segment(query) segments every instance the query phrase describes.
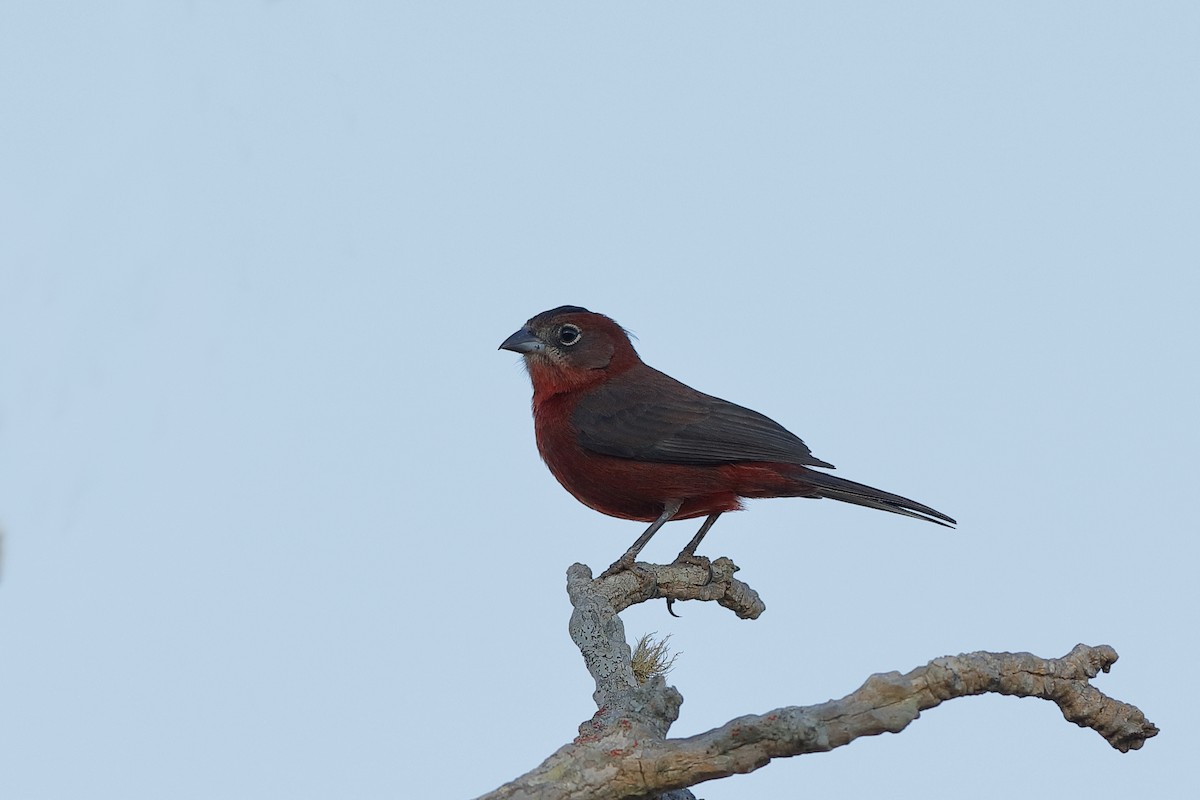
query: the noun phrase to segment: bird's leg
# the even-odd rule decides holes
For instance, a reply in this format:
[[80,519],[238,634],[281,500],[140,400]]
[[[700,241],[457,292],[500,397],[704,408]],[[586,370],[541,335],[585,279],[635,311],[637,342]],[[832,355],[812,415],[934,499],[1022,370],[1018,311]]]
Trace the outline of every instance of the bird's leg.
[[718,512],[708,516],[693,538],[678,555],[675,560],[676,563],[690,563],[702,566],[709,566],[709,560],[704,557],[696,557],[695,552],[702,540],[722,513]]
[[[706,534],[722,513],[718,512],[708,516],[693,538],[677,556],[673,563],[678,564],[689,564],[706,568],[708,572],[708,578],[705,585],[710,584],[714,578],[710,560],[706,557],[695,555],[695,551]],[[673,599],[667,596],[666,601],[668,613],[675,617],[679,616],[673,612]]]
[[600,577],[604,578],[631,568],[634,564],[636,557],[657,531],[678,512],[681,506],[681,501],[670,501],[665,504],[663,512],[659,516],[620,558],[611,565]]

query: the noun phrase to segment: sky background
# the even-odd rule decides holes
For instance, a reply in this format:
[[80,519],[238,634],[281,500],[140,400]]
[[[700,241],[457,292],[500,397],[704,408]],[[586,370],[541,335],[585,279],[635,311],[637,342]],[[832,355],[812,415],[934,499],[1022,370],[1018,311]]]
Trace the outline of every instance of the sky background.
[[[1200,6],[1194,3],[330,3],[286,2],[5,3],[0,6],[0,399],[0,794],[5,800],[474,797],[536,766],[593,714],[592,683],[567,633],[566,567],[577,560],[602,570],[643,528],[594,513],[570,498],[538,460],[520,359],[495,347],[534,313],[565,303],[603,311],[631,330],[647,362],[704,391],[761,410],[794,431],[844,476],[916,498],[961,520],[957,532],[829,501],[763,500],[717,524],[701,552],[732,557],[768,604],[762,619],[748,623],[711,604],[644,605],[623,614],[630,638],[655,630],[681,653],[670,680],[686,697],[673,735],[697,734],[739,715],[844,696],[874,672],[911,669],[943,654],[984,649],[1062,656],[1078,642],[1114,645],[1122,659],[1096,686],[1143,709],[1164,731],[1141,751],[1122,755],[1042,701],[989,697],[958,700],[926,713],[907,730],[697,788],[699,797],[1184,797],[1194,792],[1197,724],[1197,409],[1200,405]],[[696,525],[667,525],[644,555],[670,560]]]

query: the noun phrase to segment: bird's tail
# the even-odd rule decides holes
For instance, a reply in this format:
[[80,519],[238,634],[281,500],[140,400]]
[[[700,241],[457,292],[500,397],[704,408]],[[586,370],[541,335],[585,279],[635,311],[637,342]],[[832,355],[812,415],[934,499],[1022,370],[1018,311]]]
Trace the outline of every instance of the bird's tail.
[[800,479],[816,487],[816,496],[827,498],[912,517],[948,527],[955,525],[956,520],[929,507],[913,500],[865,485],[814,470],[805,469]]

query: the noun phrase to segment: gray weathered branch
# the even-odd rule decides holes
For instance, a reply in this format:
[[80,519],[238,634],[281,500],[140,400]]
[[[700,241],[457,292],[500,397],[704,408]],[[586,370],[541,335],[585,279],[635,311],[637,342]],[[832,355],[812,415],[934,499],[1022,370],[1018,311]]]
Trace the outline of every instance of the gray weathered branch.
[[676,718],[683,697],[660,676],[638,685],[630,665],[631,652],[617,611],[655,597],[714,600],[744,618],[756,618],[766,607],[751,588],[731,577],[737,568],[728,559],[717,559],[710,570],[696,564],[638,565],[639,570],[594,580],[588,567],[577,563],[568,570],[568,593],[574,608],[569,629],[595,681],[596,716],[580,726],[580,735],[530,772],[484,796],[489,799],[619,798],[661,795],[725,776],[753,771],[777,758],[829,751],[862,737],[903,730],[923,712],[953,698],[989,693],[1046,699],[1057,704],[1067,720],[1096,731],[1120,752],[1138,749],[1159,731],[1136,707],[1110,698],[1091,685],[1090,680],[1117,661],[1117,651],[1106,645],[1092,647],[1079,644],[1062,658],[1046,659],[1027,653],[979,652],[938,658],[907,673],[876,674],[848,696],[813,706],[787,706],[764,714],[741,717],[697,736],[667,740],[666,733]]
[[583,564],[575,564],[568,571],[569,592],[572,581],[582,586],[584,582],[591,584],[588,590],[599,592],[619,612],[632,605],[658,598],[675,601],[690,600],[713,601],[730,610],[743,619],[755,619],[765,611],[765,605],[756,592],[732,576],[739,568],[726,556],[708,563],[706,559],[698,558],[698,563],[675,563],[667,565],[657,565],[638,562],[637,569],[625,571],[593,582],[590,569]]

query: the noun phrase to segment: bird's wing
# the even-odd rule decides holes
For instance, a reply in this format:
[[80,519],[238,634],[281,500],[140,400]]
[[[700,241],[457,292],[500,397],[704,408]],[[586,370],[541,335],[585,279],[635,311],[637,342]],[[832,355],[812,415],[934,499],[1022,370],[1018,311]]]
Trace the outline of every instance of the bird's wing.
[[697,465],[714,465],[753,461],[770,461],[831,468],[831,464],[815,458],[802,440],[766,416],[752,410],[697,391],[647,366],[619,377],[585,393],[570,416],[581,446],[593,452],[644,461]]

